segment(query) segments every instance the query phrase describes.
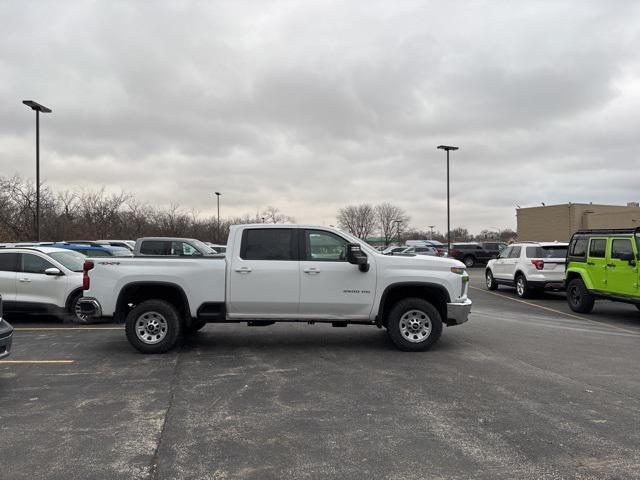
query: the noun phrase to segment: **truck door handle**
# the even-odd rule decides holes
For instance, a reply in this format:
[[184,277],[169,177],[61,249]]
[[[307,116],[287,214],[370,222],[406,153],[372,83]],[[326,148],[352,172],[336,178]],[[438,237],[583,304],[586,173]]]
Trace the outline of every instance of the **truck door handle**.
[[20,278],[19,281],[23,283],[29,283],[32,281],[28,278]]
[[594,262],[587,262],[587,265],[592,266],[596,265],[595,264]]
[[235,269],[236,272],[241,273],[249,273],[253,270],[251,268],[247,267],[242,267]]
[[307,268],[303,269],[303,272],[309,274],[313,275],[321,273],[319,272],[321,271],[316,268],[310,267],[311,268]]
[[614,264],[607,264],[607,267],[614,268],[617,266]]

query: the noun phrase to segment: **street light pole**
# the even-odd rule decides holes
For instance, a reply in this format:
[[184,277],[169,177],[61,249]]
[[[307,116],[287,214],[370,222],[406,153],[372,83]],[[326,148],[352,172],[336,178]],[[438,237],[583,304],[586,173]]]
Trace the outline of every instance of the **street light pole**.
[[220,199],[221,193],[219,192],[215,192],[215,194],[217,198],[217,235],[216,242],[220,243],[221,242],[220,235]]
[[47,113],[52,113],[51,109],[31,100],[24,100],[22,103],[26,105],[36,112],[36,212],[35,225],[36,241],[40,242],[40,172],[39,149],[39,116],[40,112]]
[[449,152],[454,151],[459,149],[459,147],[441,145],[436,148],[446,150],[447,160],[447,251],[450,252],[451,240],[450,215],[450,171]]
[[433,233],[435,225],[431,225],[427,226],[430,228],[430,240],[433,240]]

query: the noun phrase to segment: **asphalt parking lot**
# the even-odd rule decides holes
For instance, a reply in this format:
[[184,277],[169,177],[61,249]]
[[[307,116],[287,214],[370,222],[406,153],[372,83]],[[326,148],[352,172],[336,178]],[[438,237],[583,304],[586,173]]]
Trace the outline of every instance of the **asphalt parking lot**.
[[481,269],[472,271],[473,314],[467,325],[446,329],[439,343],[429,352],[413,354],[396,351],[382,330],[371,327],[332,328],[324,325],[279,325],[251,328],[241,325],[211,325],[185,340],[177,352],[158,356],[140,355],[129,346],[119,325],[72,327],[52,320],[10,319],[17,328],[12,356],[0,363],[0,478],[21,479],[387,479],[625,479],[640,478],[640,313],[632,306],[601,302],[589,317],[571,313],[562,295],[546,294],[522,303],[511,290],[485,291]]

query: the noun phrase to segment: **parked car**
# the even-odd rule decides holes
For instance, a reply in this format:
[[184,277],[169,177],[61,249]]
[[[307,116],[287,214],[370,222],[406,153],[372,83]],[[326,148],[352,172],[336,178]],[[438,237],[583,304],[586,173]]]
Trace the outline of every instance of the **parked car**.
[[408,254],[421,255],[438,256],[438,250],[433,246],[410,246],[402,253],[403,255]]
[[401,254],[407,251],[411,247],[404,245],[406,246],[399,246],[387,247],[382,253],[385,255],[392,255]]
[[12,327],[3,317],[3,309],[2,298],[0,295],[0,359],[7,357],[10,353],[12,345],[13,331]]
[[350,323],[385,327],[393,343],[401,350],[418,351],[427,349],[439,339],[443,324],[451,326],[466,322],[471,308],[467,294],[469,278],[463,264],[452,259],[427,256],[396,257],[382,255],[360,239],[330,227],[292,225],[235,225],[230,228],[227,256],[186,258],[178,262],[164,258],[126,258],[110,266],[90,259],[84,262],[85,295],[80,302],[82,311],[92,317],[114,317],[116,321],[124,320],[127,339],[138,350],[145,353],[161,353],[173,348],[183,331],[197,331],[208,322],[245,322],[254,326],[268,325],[277,321],[326,322],[340,328]]
[[113,247],[109,245],[99,244],[95,242],[78,243],[64,242],[51,244],[54,247],[75,251],[87,256],[95,258],[96,257],[125,257],[134,255],[128,248],[120,247]]
[[133,253],[135,246],[135,240],[98,240],[95,242],[101,245],[107,245],[117,247],[121,247],[126,248]]
[[6,248],[0,250],[0,289],[5,313],[15,312],[32,313],[48,313],[62,316],[66,319],[84,321],[85,317],[81,314],[77,304],[82,295],[82,266],[86,257],[79,253],[65,249],[44,246],[40,247]]
[[567,261],[566,280],[568,305],[574,311],[580,313],[590,313],[597,298],[633,304],[640,310],[640,296],[638,264],[640,249],[640,226],[639,228],[599,230],[586,230],[575,232],[570,241]]
[[490,252],[494,255],[496,255],[492,258],[497,258],[500,252],[506,248],[507,244],[503,242],[491,241],[486,241],[484,242],[480,242],[480,245],[486,250]]
[[528,242],[514,244],[506,247],[500,254],[498,258],[489,261],[485,271],[486,285],[489,290],[496,290],[500,284],[515,287],[517,295],[522,298],[528,298],[534,290],[557,290],[564,290],[565,266],[568,243]]
[[134,252],[134,256],[160,256],[173,257],[196,256],[209,256],[218,254],[219,253],[204,243],[196,239],[165,237],[145,237],[137,240],[135,245]]
[[463,243],[455,243],[451,245],[451,250],[448,256],[454,258],[463,262],[467,268],[473,267],[477,264],[485,264],[490,260],[497,257],[496,254],[484,248],[477,242],[467,242]]
[[216,253],[220,254],[224,254],[226,251],[226,245],[214,244],[210,242],[203,242],[212,249]]
[[408,246],[423,246],[432,247],[436,249],[436,256],[446,256],[447,252],[447,246],[441,242],[434,240],[408,240],[404,243]]

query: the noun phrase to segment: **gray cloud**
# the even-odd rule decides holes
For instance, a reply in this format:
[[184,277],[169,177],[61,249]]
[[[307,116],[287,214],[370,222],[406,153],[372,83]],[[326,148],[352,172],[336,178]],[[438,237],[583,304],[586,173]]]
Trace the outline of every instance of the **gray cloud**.
[[419,228],[432,223],[443,229],[446,215],[445,155],[434,146],[450,142],[462,147],[452,155],[453,223],[477,230],[488,226],[515,227],[514,206],[571,201],[621,203],[637,199],[638,142],[636,128],[640,120],[640,7],[633,1],[611,3],[574,1],[535,2],[515,1],[287,2],[114,2],[8,1],[0,3],[0,101],[0,174],[33,176],[33,118],[20,101],[29,97],[51,106],[55,113],[42,117],[43,178],[57,189],[102,187],[131,190],[143,201],[161,204],[175,203],[209,214],[214,212],[213,190],[223,191],[223,214],[251,213],[271,203],[304,222],[334,223],[336,210],[348,203],[390,201],[405,208]]

